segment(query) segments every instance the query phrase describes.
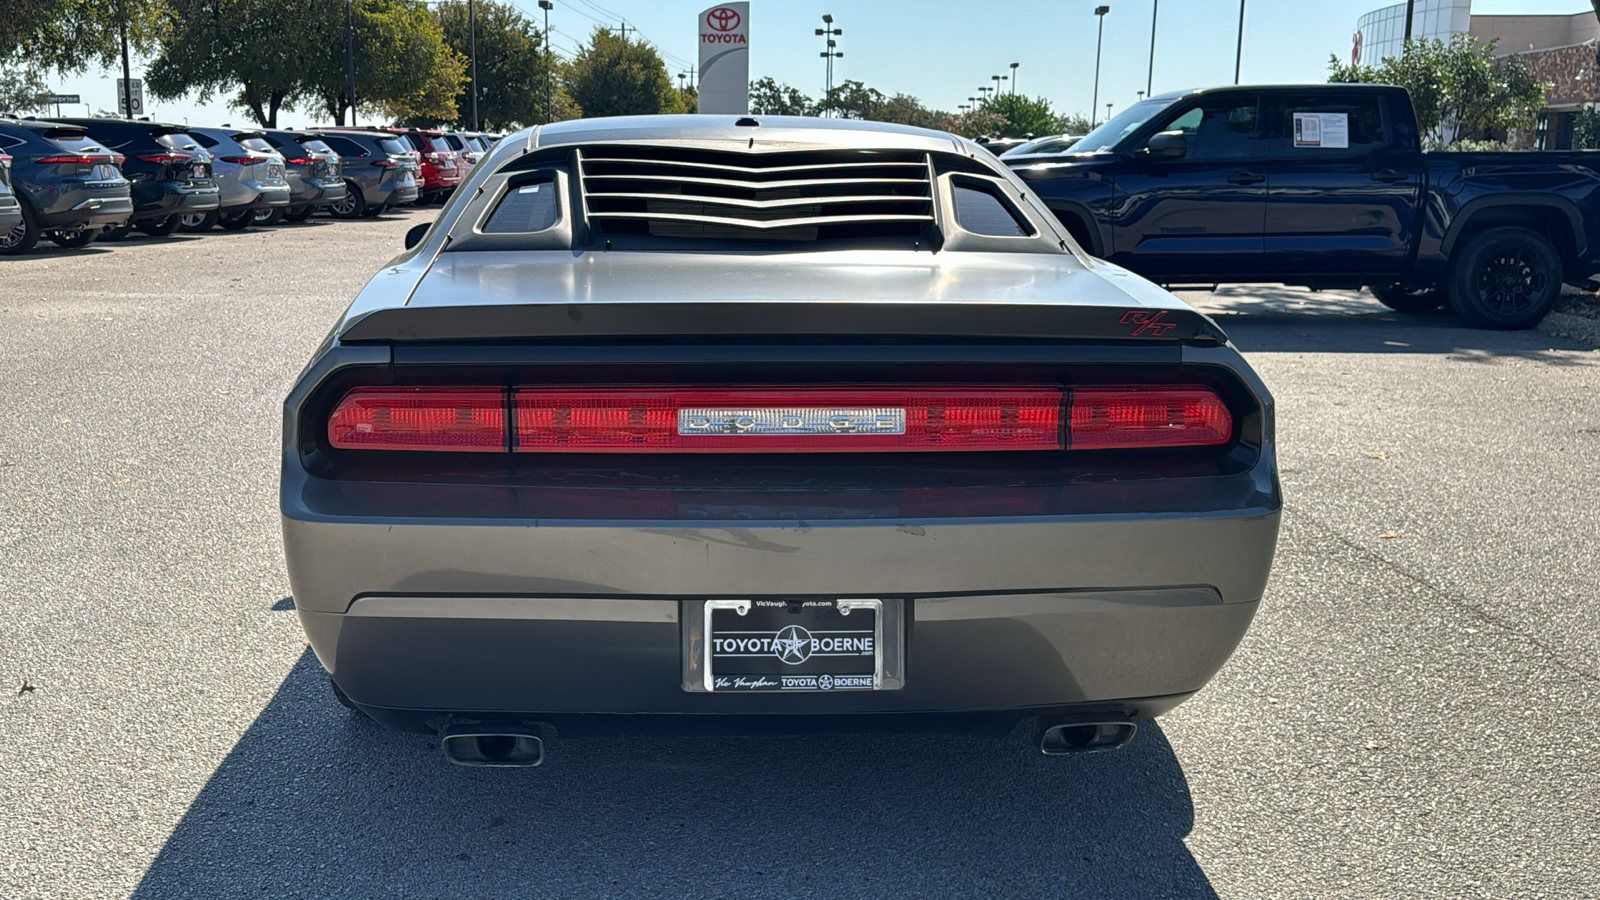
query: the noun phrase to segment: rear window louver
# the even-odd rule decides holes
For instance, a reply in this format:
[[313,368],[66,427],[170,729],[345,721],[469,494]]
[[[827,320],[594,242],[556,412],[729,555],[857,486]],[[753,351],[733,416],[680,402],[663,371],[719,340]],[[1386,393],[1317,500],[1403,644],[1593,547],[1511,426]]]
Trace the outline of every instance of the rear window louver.
[[929,162],[926,153],[909,151],[818,150],[745,153],[675,146],[585,146],[577,156],[587,217],[607,233],[754,240],[804,240],[915,235],[934,222]]

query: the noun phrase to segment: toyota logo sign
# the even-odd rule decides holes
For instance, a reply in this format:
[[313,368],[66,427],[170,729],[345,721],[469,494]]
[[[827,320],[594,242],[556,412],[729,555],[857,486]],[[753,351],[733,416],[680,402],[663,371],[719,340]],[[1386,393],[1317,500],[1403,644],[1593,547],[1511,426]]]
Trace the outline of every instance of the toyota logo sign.
[[736,10],[726,7],[720,7],[710,11],[706,14],[707,24],[713,29],[720,32],[728,32],[738,27],[741,21],[741,16]]

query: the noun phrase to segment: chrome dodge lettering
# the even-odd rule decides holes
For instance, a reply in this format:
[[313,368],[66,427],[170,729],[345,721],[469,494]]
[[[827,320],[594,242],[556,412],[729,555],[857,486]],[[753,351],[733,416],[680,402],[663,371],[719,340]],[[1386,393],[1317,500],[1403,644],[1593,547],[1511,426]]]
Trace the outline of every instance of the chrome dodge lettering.
[[683,435],[736,435],[740,436],[849,434],[854,435],[900,435],[906,432],[906,412],[904,408],[845,408],[792,407],[756,409],[680,409],[678,413],[678,434]]

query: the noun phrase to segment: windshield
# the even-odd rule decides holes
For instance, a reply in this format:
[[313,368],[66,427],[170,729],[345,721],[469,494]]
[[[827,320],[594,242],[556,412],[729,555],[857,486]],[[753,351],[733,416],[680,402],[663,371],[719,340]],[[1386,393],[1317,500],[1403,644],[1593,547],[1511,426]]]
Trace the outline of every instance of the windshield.
[[1072,154],[1081,154],[1112,150],[1125,137],[1174,103],[1179,98],[1157,98],[1137,103],[1096,128],[1072,146],[1068,152]]

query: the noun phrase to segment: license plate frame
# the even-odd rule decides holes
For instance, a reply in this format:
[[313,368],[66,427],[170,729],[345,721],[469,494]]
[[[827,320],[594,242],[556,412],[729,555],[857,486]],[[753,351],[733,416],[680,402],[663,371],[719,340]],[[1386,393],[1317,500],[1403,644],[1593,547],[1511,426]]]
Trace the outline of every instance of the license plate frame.
[[[800,693],[869,692],[899,687],[898,672],[891,673],[887,662],[901,658],[897,633],[886,625],[890,617],[884,601],[876,598],[843,598],[832,600],[793,601],[736,599],[704,601],[700,626],[700,689],[710,693]],[[870,614],[869,622],[848,622],[851,615]]]

